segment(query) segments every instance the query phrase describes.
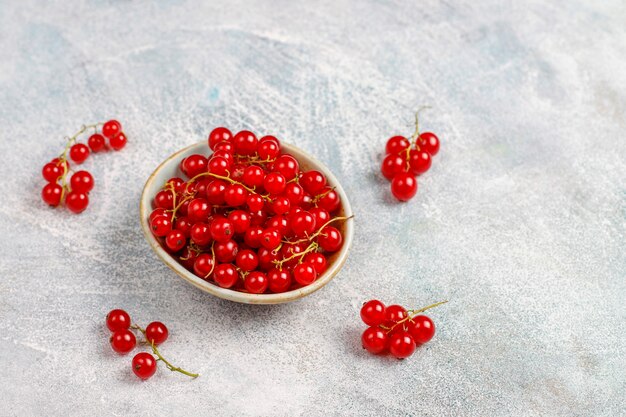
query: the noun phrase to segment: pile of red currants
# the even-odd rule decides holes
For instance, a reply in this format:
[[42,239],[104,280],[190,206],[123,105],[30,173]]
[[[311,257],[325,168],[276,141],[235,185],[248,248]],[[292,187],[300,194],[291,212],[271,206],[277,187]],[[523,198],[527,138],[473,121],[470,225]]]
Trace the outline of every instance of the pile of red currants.
[[196,275],[221,287],[257,294],[268,292],[280,293],[311,284],[327,269],[330,254],[339,251],[343,243],[342,231],[332,223],[347,219],[339,215],[342,206],[339,195],[327,182],[326,176],[316,170],[302,171],[298,160],[288,153],[283,153],[278,139],[273,136],[258,137],[250,131],[241,131],[234,135],[225,127],[217,127],[208,136],[208,144],[211,151],[207,156],[200,154],[191,155],[180,161],[180,172],[186,180],[179,177],[169,179],[154,197],[153,210],[148,219],[152,232],[160,241],[163,247]]
[[432,157],[438,153],[440,145],[439,140],[436,135],[430,132],[419,133],[418,117],[416,113],[416,129],[410,140],[403,136],[393,136],[387,141],[386,148],[386,155],[382,162],[381,171],[384,177],[391,181],[391,191],[394,197],[401,201],[408,201],[417,194],[418,185],[416,177],[426,172],[431,167],[432,161]]
[[393,356],[399,359],[407,358],[413,354],[417,346],[425,343],[431,340],[435,333],[435,325],[430,318],[420,313],[443,304],[448,301],[439,302],[418,310],[407,310],[399,305],[385,306],[380,300],[371,300],[363,304],[360,314],[363,322],[369,326],[362,335],[362,345],[369,353],[378,354],[389,352]]
[[166,341],[169,335],[167,327],[161,322],[152,322],[144,329],[136,325],[132,324],[129,314],[125,311],[120,309],[114,309],[107,314],[106,319],[106,326],[112,333],[110,339],[110,343],[113,350],[119,354],[124,355],[129,353],[137,346],[137,340],[135,334],[132,330],[139,331],[145,339],[144,343],[150,346],[156,358],[151,354],[147,352],[141,352],[135,355],[132,361],[132,369],[136,376],[144,380],[153,376],[156,371],[157,365],[157,361],[162,361],[169,370],[182,373],[193,378],[200,375],[191,373],[173,365],[163,358],[157,347],[159,345]]
[[[43,177],[48,183],[43,187],[41,195],[44,202],[54,207],[59,206],[63,201],[68,209],[76,214],[85,210],[89,203],[88,195],[94,185],[94,178],[88,171],[84,170],[73,172],[68,184],[67,177],[70,172],[70,164],[67,157],[74,163],[81,164],[88,158],[91,152],[99,152],[107,149],[106,138],[110,148],[116,151],[120,150],[126,145],[127,139],[119,122],[115,120],[110,120],[104,123],[83,126],[79,132],[70,137],[62,154],[45,165],[42,170]],[[77,142],[78,137],[90,129],[94,129],[94,133],[88,138],[87,145]],[[101,127],[101,133],[97,130]]]

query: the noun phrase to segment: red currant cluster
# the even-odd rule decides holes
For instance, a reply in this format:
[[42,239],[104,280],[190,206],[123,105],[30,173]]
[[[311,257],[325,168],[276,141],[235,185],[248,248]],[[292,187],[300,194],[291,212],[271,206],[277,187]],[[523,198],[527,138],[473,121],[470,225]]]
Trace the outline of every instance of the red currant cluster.
[[416,127],[415,132],[410,139],[403,136],[393,136],[387,141],[386,148],[386,155],[382,162],[381,171],[384,177],[391,181],[391,191],[394,197],[401,201],[408,201],[417,194],[418,185],[416,177],[426,172],[431,167],[432,161],[432,157],[438,153],[440,145],[439,140],[436,135],[430,132],[419,133],[419,127],[417,113],[416,115]]
[[207,156],[196,154],[184,158],[180,163],[180,170],[188,179],[170,178],[154,198],[154,209],[148,218],[153,234],[159,238],[164,248],[178,258],[185,267],[207,281],[212,281],[221,287],[259,294],[269,291],[279,293],[313,283],[327,268],[328,256],[341,248],[343,241],[342,231],[330,224],[347,218],[332,215],[340,211],[341,201],[336,191],[328,185],[326,177],[317,170],[301,171],[299,162],[290,154],[282,153],[279,141],[273,136],[265,136],[259,139],[251,131],[242,131],[234,135],[225,127],[218,127],[211,132],[207,143],[213,152]]
[[[56,207],[64,201],[68,209],[76,214],[85,210],[89,203],[88,194],[93,189],[94,183],[93,176],[86,170],[75,171],[67,184],[67,176],[70,171],[70,164],[67,157],[77,164],[81,164],[90,156],[90,150],[95,153],[107,149],[105,137],[109,140],[109,147],[116,151],[120,150],[125,146],[127,139],[119,122],[115,120],[110,120],[105,123],[83,126],[79,132],[70,137],[62,154],[45,165],[42,170],[43,178],[48,182],[43,188],[41,193],[43,201],[51,206]],[[94,133],[88,138],[87,145],[77,142],[78,137],[93,127]],[[102,126],[101,133],[98,132],[98,126]]]
[[157,361],[163,362],[168,369],[172,371],[179,372],[194,378],[198,377],[198,375],[174,366],[164,358],[156,347],[167,340],[169,333],[167,327],[161,322],[152,322],[144,329],[136,325],[131,324],[131,320],[129,315],[126,311],[119,309],[114,309],[107,314],[106,319],[106,325],[111,332],[110,343],[113,350],[119,354],[124,355],[129,353],[136,347],[137,343],[136,337],[132,330],[139,331],[145,339],[144,343],[150,346],[157,359],[151,354],[147,352],[141,352],[135,355],[132,361],[132,369],[136,376],[144,380],[150,378],[156,371]]
[[370,300],[362,306],[360,314],[363,322],[369,326],[362,335],[362,346],[371,353],[378,354],[389,351],[391,355],[399,359],[403,359],[412,355],[417,346],[425,343],[431,340],[435,333],[435,325],[430,318],[420,313],[443,304],[448,301],[440,302],[418,310],[407,310],[399,305],[385,306],[380,300]]

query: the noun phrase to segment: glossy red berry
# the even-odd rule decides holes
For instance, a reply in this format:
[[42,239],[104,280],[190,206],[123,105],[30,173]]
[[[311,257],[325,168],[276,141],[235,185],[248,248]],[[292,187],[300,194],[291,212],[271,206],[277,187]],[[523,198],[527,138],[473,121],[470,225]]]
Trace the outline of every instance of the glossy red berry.
[[327,226],[322,229],[320,234],[317,239],[318,243],[323,250],[327,252],[335,252],[339,250],[342,246],[343,240],[342,236],[338,229],[332,226]]
[[418,138],[418,146],[422,149],[428,152],[431,156],[435,156],[438,152],[440,147],[440,142],[438,138],[434,133],[428,132],[423,132]]
[[232,222],[236,234],[242,234],[246,232],[251,224],[251,217],[249,213],[245,211],[241,210],[233,210],[228,216],[228,220]]
[[363,305],[360,312],[360,315],[364,323],[370,326],[377,326],[384,323],[386,319],[385,310],[385,305],[381,301],[377,300],[370,300]]
[[246,204],[248,208],[251,212],[257,212],[263,209],[264,205],[264,201],[263,201],[262,197],[256,194],[249,194],[246,200]]
[[203,222],[199,222],[192,225],[190,231],[190,238],[196,245],[201,246],[207,246],[212,241],[212,237],[209,224]]
[[157,362],[151,354],[147,352],[140,352],[133,357],[132,363],[132,367],[134,374],[138,377],[143,380],[147,380],[155,374],[157,367]]
[[206,198],[209,203],[215,205],[221,205],[225,203],[224,196],[224,192],[227,186],[227,182],[217,179],[212,181],[207,185],[206,192]]
[[207,171],[208,162],[206,158],[202,155],[198,154],[193,154],[184,159],[181,165],[181,169],[189,178],[193,178],[199,174]]
[[389,342],[389,350],[391,354],[395,357],[399,359],[403,359],[408,357],[412,355],[416,348],[416,344],[411,335],[407,332],[403,331],[398,331],[400,332],[392,333]]
[[411,335],[417,344],[422,344],[426,343],[432,339],[435,333],[435,326],[433,321],[428,317],[424,315],[418,315],[409,320],[407,324],[408,331]]
[[234,227],[231,221],[225,218],[217,218],[212,221],[210,225],[211,236],[218,242],[226,242],[232,238],[235,233]]
[[285,190],[286,186],[286,181],[285,177],[281,174],[277,172],[270,172],[264,179],[264,189],[272,195],[276,195],[280,194]]
[[210,206],[207,200],[203,198],[196,198],[191,200],[187,209],[187,216],[192,223],[206,221],[210,212]]
[[178,216],[174,222],[173,228],[181,232],[184,237],[186,238],[190,237],[191,231],[192,226],[193,226],[189,219],[185,216]]
[[234,261],[238,252],[239,248],[238,244],[234,240],[230,240],[226,242],[215,242],[214,248],[215,256],[218,262],[223,263],[229,263]]
[[325,225],[330,220],[331,220],[330,214],[325,210],[321,208],[317,207],[314,207],[309,210],[310,214],[314,216],[315,220],[316,228],[319,228]]
[[227,264],[220,264],[216,266],[213,275],[214,280],[220,287],[225,288],[230,288],[235,285],[239,277],[236,269],[234,265],[229,263]]
[[128,329],[131,324],[131,319],[129,315],[125,310],[119,309],[114,309],[109,312],[106,317],[106,325],[108,329],[112,332],[123,329]]
[[410,143],[408,139],[402,136],[395,136],[390,138],[387,142],[386,147],[386,154],[397,154],[405,150],[410,147]]
[[270,270],[267,274],[269,285],[269,290],[275,293],[280,293],[288,291],[291,286],[292,280],[291,273],[286,269],[279,269],[275,268]]
[[246,167],[243,174],[242,182],[249,187],[258,187],[263,185],[263,181],[265,176],[263,169],[258,166],[254,165],[249,165],[251,166]]
[[236,264],[241,270],[246,271],[252,271],[256,269],[258,265],[258,258],[257,254],[253,251],[249,249],[245,249],[239,251],[236,256]]
[[120,132],[122,128],[120,123],[116,120],[110,120],[106,122],[105,122],[102,128],[102,135],[110,139]]
[[145,334],[147,341],[156,344],[154,345],[159,345],[166,341],[168,337],[169,333],[167,328],[162,322],[156,321],[148,324],[145,330]]
[[298,173],[299,169],[299,164],[297,160],[292,156],[287,154],[283,154],[276,159],[273,166],[274,171],[278,172],[288,181],[296,177]]
[[415,175],[420,175],[426,172],[430,168],[432,163],[431,156],[427,151],[423,150],[411,150],[409,153],[409,164],[411,172]]
[[88,138],[88,142],[87,142],[89,147],[92,152],[97,152],[101,151],[105,149],[105,138],[102,134],[95,133]]
[[211,255],[206,253],[201,253],[196,259],[194,263],[193,267],[195,274],[204,279],[208,279],[212,272],[214,265],[214,260]]
[[170,210],[173,208],[173,201],[174,197],[172,191],[168,190],[160,190],[156,195],[154,199],[154,203],[155,207]]
[[402,320],[404,320],[407,316],[407,312],[405,308],[399,305],[390,305],[385,308],[385,320],[387,327],[391,327],[395,324]]
[[216,150],[216,146],[222,142],[226,141],[230,141],[232,137],[232,134],[230,130],[224,127],[218,127],[213,129],[209,135],[208,140],[208,144],[211,150]]
[[237,133],[234,137],[232,141],[234,146],[235,153],[246,156],[253,155],[257,152],[258,141],[256,137],[252,132],[243,130]]
[[112,149],[116,151],[118,151],[125,147],[125,146],[127,142],[127,138],[123,131],[116,134],[116,135],[109,139],[109,144]]
[[70,191],[67,195],[65,199],[65,204],[69,210],[77,214],[80,213],[86,209],[89,203],[89,200],[87,194],[82,192]]
[[326,185],[327,181],[325,176],[320,172],[316,170],[311,170],[303,173],[300,179],[300,183],[304,190],[308,193],[313,195],[317,195]]
[[278,229],[274,228],[269,228],[264,230],[260,237],[260,241],[261,245],[267,249],[272,250],[278,247],[280,243],[282,237]]
[[226,204],[230,207],[236,207],[243,206],[246,202],[248,192],[242,185],[238,184],[231,184],[225,187],[224,194],[224,200]]
[[302,263],[295,266],[293,270],[293,277],[297,283],[304,286],[309,285],[314,282],[317,277],[317,273],[313,265],[306,263]]
[[384,330],[378,327],[369,327],[363,332],[361,340],[363,347],[369,352],[373,354],[378,354],[382,353],[386,351],[388,347],[389,339],[387,335]]
[[291,230],[296,238],[303,238],[308,237],[314,233],[316,226],[316,221],[314,216],[308,211],[303,210],[290,215],[290,224]]
[[58,206],[61,202],[62,197],[63,193],[63,188],[59,184],[53,183],[48,183],[43,187],[41,195],[44,202],[49,205],[53,207]]
[[42,170],[42,175],[45,180],[52,183],[56,182],[63,174],[63,167],[54,163],[50,162],[50,163],[45,164]]
[[170,216],[160,215],[155,217],[151,222],[151,228],[154,235],[158,237],[163,237],[167,235],[172,229],[172,224]]
[[394,176],[401,173],[406,172],[407,168],[407,163],[406,158],[398,154],[390,154],[384,157],[381,168],[382,175],[389,180],[392,180]]
[[231,165],[227,159],[223,157],[217,156],[213,156],[208,162],[208,171],[214,174],[221,176],[227,176],[230,169]]
[[262,138],[259,142],[257,151],[261,160],[266,161],[271,161],[278,157],[280,153],[280,148],[277,142],[270,140],[263,140],[266,138]]
[[70,180],[70,184],[72,191],[84,193],[88,193],[93,189],[94,185],[94,179],[92,175],[87,171],[81,170],[83,171],[78,171],[73,174]]
[[287,213],[290,209],[291,208],[291,204],[290,200],[286,197],[282,196],[278,196],[272,201],[271,206],[272,210],[275,214],[280,215]]
[[118,353],[123,355],[128,353],[134,349],[136,345],[136,338],[134,334],[128,329],[119,329],[112,334],[110,338],[110,344],[114,351]]
[[72,159],[75,163],[80,164],[84,162],[88,157],[90,153],[89,148],[85,145],[81,143],[78,143],[71,146],[69,153],[70,159]]
[[391,186],[391,192],[395,198],[401,201],[407,201],[414,197],[417,192],[418,186],[417,180],[412,174],[404,173],[400,173],[395,176],[392,181]]
[[328,187],[325,187],[320,193],[321,196],[317,202],[317,206],[324,209],[330,213],[332,213],[337,210],[338,210],[341,204],[340,199],[338,194],[335,190]]
[[304,191],[302,187],[298,184],[294,182],[291,182],[286,185],[283,195],[288,198],[292,207],[296,207],[300,205],[304,197]]
[[253,271],[248,274],[245,278],[244,284],[244,288],[249,292],[255,294],[260,294],[265,293],[269,285],[268,279],[266,275],[262,272],[258,271]]
[[244,243],[252,248],[257,248],[262,245],[260,240],[264,230],[261,226],[257,226],[250,226],[246,231],[244,237]]
[[327,267],[327,259],[323,254],[316,252],[313,253],[309,253],[304,257],[303,262],[311,264],[315,269],[318,275],[318,276],[322,274],[326,271]]
[[181,250],[186,246],[187,240],[184,234],[179,230],[171,230],[166,236],[165,242],[168,249],[169,249],[173,252],[177,252]]

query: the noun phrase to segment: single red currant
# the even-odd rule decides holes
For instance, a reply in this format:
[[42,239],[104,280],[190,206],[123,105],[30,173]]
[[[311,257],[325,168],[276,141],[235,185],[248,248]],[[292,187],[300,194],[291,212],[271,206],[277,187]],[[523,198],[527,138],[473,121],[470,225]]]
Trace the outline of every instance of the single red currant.
[[286,185],[283,195],[288,198],[292,206],[299,206],[302,201],[304,197],[304,191],[302,187],[298,184],[294,182],[291,182]]
[[288,181],[296,177],[299,171],[299,165],[296,159],[292,156],[288,154],[283,154],[276,159],[273,166],[273,170],[278,172],[283,175],[286,180]]
[[335,252],[339,250],[342,246],[343,240],[342,236],[338,229],[332,226],[327,226],[322,229],[320,234],[317,239],[318,243],[323,250],[327,252]]
[[280,153],[280,149],[279,145],[275,142],[271,140],[263,140],[268,137],[263,137],[259,142],[257,151],[260,158],[264,161],[271,161],[278,157]]
[[286,292],[291,286],[292,281],[291,274],[287,269],[281,269],[273,268],[267,274],[269,285],[269,290],[275,293],[279,293]]
[[272,250],[276,248],[280,245],[281,239],[282,237],[278,229],[274,228],[269,228],[264,230],[260,237],[260,241],[261,245],[267,249]]
[[250,226],[251,222],[251,218],[249,213],[245,211],[241,210],[234,210],[228,215],[228,219],[232,222],[236,234],[242,234],[246,232]]
[[181,232],[184,237],[186,238],[190,237],[191,231],[192,226],[193,226],[189,219],[185,216],[178,216],[174,222],[173,228]]
[[312,252],[314,253],[308,253],[304,258],[302,262],[311,264],[315,269],[318,275],[318,276],[322,274],[326,271],[327,267],[327,261],[326,257],[322,254],[318,252]]
[[48,183],[43,187],[41,196],[44,202],[49,205],[53,207],[58,206],[61,202],[63,194],[63,188],[59,184],[53,183]]
[[268,279],[266,275],[262,272],[258,271],[253,271],[248,274],[245,278],[244,284],[244,288],[250,293],[256,294],[260,294],[264,293],[267,289],[269,285]]
[[155,217],[151,222],[151,226],[153,234],[158,237],[163,237],[167,235],[172,229],[172,225],[171,218],[167,216],[160,215]]
[[370,326],[377,326],[384,323],[386,318],[385,311],[385,305],[381,301],[377,300],[371,300],[362,305],[360,315],[364,323]]
[[400,321],[404,320],[407,316],[407,312],[405,308],[399,305],[390,305],[385,308],[385,322],[387,327],[391,327]]
[[87,171],[81,170],[83,171],[78,171],[73,174],[70,180],[71,189],[76,192],[87,193],[93,189],[94,185],[94,180],[92,175]]
[[417,344],[422,344],[426,343],[432,339],[435,333],[435,327],[434,322],[427,316],[423,315],[419,315],[414,317],[408,321],[408,331],[411,335]]
[[320,194],[321,196],[316,204],[320,207],[326,210],[330,213],[332,213],[337,210],[340,206],[340,200],[339,196],[335,190],[329,187],[325,187]]
[[391,185],[391,192],[395,198],[401,201],[407,201],[414,197],[417,192],[418,186],[417,179],[411,174],[405,173],[401,173],[394,176]]
[[286,180],[284,176],[280,173],[276,172],[270,172],[264,179],[264,189],[272,195],[276,195],[280,194],[285,190],[286,186]]
[[410,147],[410,143],[408,139],[402,136],[395,136],[390,138],[387,142],[386,147],[386,154],[397,154],[405,150]]
[[256,137],[252,132],[243,130],[237,133],[232,140],[236,153],[240,155],[244,155],[246,156],[253,155],[257,152],[258,141]]
[[194,154],[187,157],[182,161],[181,165],[181,169],[184,174],[191,178],[195,177],[199,174],[207,171],[208,162],[206,158],[202,155],[198,154]]
[[196,198],[190,201],[187,211],[187,216],[192,223],[206,221],[210,213],[210,206],[207,200],[203,198]]
[[230,130],[224,127],[218,127],[213,129],[209,135],[208,140],[208,144],[211,150],[216,150],[217,145],[223,142],[227,142],[231,140],[232,134]]
[[206,253],[201,253],[195,260],[193,268],[196,275],[204,279],[208,279],[212,272],[214,265],[214,260],[211,255]]
[[315,217],[311,213],[307,211],[302,210],[290,216],[290,224],[291,230],[296,238],[304,238],[309,236],[315,231],[316,223]]
[[177,252],[183,249],[187,242],[185,235],[179,230],[171,230],[167,235],[165,241],[167,248],[173,252]]
[[407,168],[407,163],[406,158],[402,156],[397,154],[389,154],[384,158],[382,163],[381,170],[383,176],[389,180],[392,180],[395,175],[406,172]]
[[327,181],[325,176],[320,172],[315,170],[311,170],[303,173],[300,179],[300,183],[306,192],[310,194],[315,195],[319,193],[326,185]]
[[293,274],[295,281],[299,284],[304,286],[309,285],[314,282],[317,277],[317,273],[313,265],[306,263],[301,263],[294,267]]
[[272,201],[271,206],[272,210],[275,214],[280,215],[287,213],[290,209],[291,205],[290,200],[286,197],[282,196],[278,196]]
[[412,355],[416,348],[416,344],[412,337],[409,333],[404,331],[400,331],[391,335],[389,342],[389,350],[391,354],[395,357],[399,359],[403,359],[408,357]]
[[263,185],[263,181],[265,176],[263,169],[258,166],[252,165],[246,167],[243,174],[242,182],[249,187],[257,187]]
[[131,319],[129,315],[125,310],[119,309],[114,309],[109,312],[106,317],[106,325],[108,329],[112,332],[123,329],[128,329],[131,324]]
[[89,200],[87,194],[80,192],[71,191],[67,195],[65,200],[65,204],[69,210],[77,214],[80,213],[86,209],[89,203]]
[[134,349],[136,345],[136,337],[129,329],[125,328],[126,329],[120,329],[115,331],[110,338],[110,343],[114,351],[118,353],[123,355],[128,353]]
[[246,271],[252,271],[256,269],[258,265],[258,258],[257,254],[253,251],[249,249],[245,249],[239,251],[236,256],[236,264],[241,270]]
[[162,208],[170,211],[173,207],[173,200],[174,198],[172,190],[160,190],[156,195],[154,199],[154,206],[158,208]]
[[257,212],[263,209],[264,205],[264,203],[263,199],[260,195],[254,194],[249,194],[246,200],[246,204],[251,212]]
[[422,149],[428,152],[431,156],[435,156],[438,152],[440,147],[440,143],[438,137],[434,134],[430,132],[423,132],[418,138],[418,146]]
[[226,204],[231,207],[238,207],[244,205],[246,201],[248,195],[248,191],[240,184],[231,184],[225,187],[224,194],[224,199]]
[[223,263],[229,263],[235,260],[236,256],[238,252],[239,248],[238,244],[234,240],[230,240],[226,242],[215,242],[214,248],[215,256],[218,262]]
[[216,266],[213,275],[214,280],[220,287],[225,288],[230,288],[235,285],[239,277],[236,269],[234,265],[229,263],[225,264],[220,264]]
[[331,218],[329,212],[321,208],[317,207],[314,207],[309,210],[310,214],[314,216],[315,220],[316,227],[320,227],[326,224]]
[[411,150],[409,154],[409,164],[411,172],[415,175],[420,175],[426,172],[430,168],[432,163],[431,156],[427,151],[423,150]]
[[244,243],[252,248],[257,248],[262,245],[260,240],[264,230],[261,226],[257,226],[250,226],[246,231],[244,237]]
[[144,352],[140,352],[133,357],[132,363],[132,367],[134,374],[138,377],[143,380],[147,380],[155,374],[157,368],[157,364],[155,359],[150,353]]
[[85,145],[81,143],[78,143],[71,146],[69,153],[70,158],[75,162],[79,164],[83,163],[88,157],[90,153],[89,148]]
[[118,151],[125,147],[125,146],[127,142],[127,138],[123,131],[116,134],[116,135],[109,139],[109,144],[112,149],[116,151]]
[[232,222],[225,218],[217,218],[212,221],[210,225],[210,229],[211,235],[215,241],[220,242],[226,242],[232,238],[235,233],[234,227]]
[[103,135],[96,133],[95,133],[88,138],[88,142],[87,142],[89,147],[92,152],[97,152],[101,151],[105,149],[105,139]]
[[42,170],[42,175],[45,180],[51,183],[56,182],[63,174],[63,167],[54,163],[50,162],[50,163],[45,164]]
[[274,262],[279,260],[280,251],[268,249],[264,247],[258,248],[259,269],[263,271],[268,271],[276,266]]
[[167,328],[162,322],[156,321],[148,324],[145,330],[145,335],[147,340],[155,345],[159,345],[166,341],[168,337],[169,333]]
[[209,244],[212,240],[209,224],[203,222],[199,222],[192,225],[190,231],[190,237],[193,242],[199,246],[205,246]]
[[228,184],[224,181],[216,179],[211,181],[207,186],[206,191],[206,198],[209,203],[215,205],[220,205],[224,204],[224,192]]
[[362,341],[362,346],[369,352],[373,354],[379,354],[384,352],[388,348],[389,340],[387,335],[384,330],[378,327],[368,327],[364,332],[361,339]]
[[109,139],[113,137],[120,132],[122,128],[120,123],[116,120],[110,120],[106,122],[105,122],[102,128],[102,134]]

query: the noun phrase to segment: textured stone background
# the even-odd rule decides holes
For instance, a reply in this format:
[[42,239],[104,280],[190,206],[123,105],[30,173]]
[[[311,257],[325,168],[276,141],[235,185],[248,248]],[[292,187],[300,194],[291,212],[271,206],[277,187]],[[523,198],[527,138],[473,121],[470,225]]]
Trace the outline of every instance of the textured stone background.
[[[2,155],[0,219],[0,415],[187,415],[625,415],[626,379],[626,226],[626,6],[623,1],[519,2],[373,1],[281,2],[132,1],[59,1],[5,0],[0,3],[0,151]],[[313,153],[330,166],[345,185],[357,216],[357,237],[345,269],[329,286],[305,300],[282,306],[244,306],[216,299],[187,285],[156,259],[141,235],[137,217],[139,195],[147,175],[170,153],[203,138],[216,124],[274,134]],[[40,167],[61,149],[63,137],[84,124],[113,116],[122,120],[131,142],[122,153],[99,155],[86,163],[98,182],[88,211],[79,216],[45,207],[40,200]],[[406,362],[367,355],[360,347],[359,304],[372,297],[416,307],[447,298],[452,302],[432,313],[440,329],[435,339]],[[412,111],[424,103],[434,107],[423,116],[424,127],[439,133],[444,145],[431,171],[421,179],[418,197],[406,205],[393,202],[378,169],[387,136],[411,132]],[[203,374],[196,381],[162,370],[146,384],[132,376],[129,358],[112,354],[102,319],[114,307],[126,307],[140,324],[157,318],[169,324],[172,334],[162,351],[177,363]]]

